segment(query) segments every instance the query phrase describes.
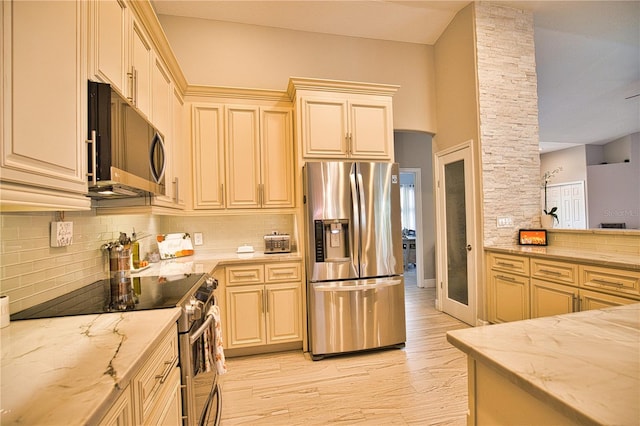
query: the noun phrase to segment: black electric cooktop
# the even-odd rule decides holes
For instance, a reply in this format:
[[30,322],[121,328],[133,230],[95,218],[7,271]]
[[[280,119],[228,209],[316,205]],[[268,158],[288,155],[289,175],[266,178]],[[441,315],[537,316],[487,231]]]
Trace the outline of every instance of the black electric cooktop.
[[45,318],[80,315],[168,308],[179,306],[182,299],[196,293],[197,289],[193,289],[205,274],[188,274],[166,278],[155,276],[131,278],[135,296],[135,305],[126,309],[114,309],[111,300],[110,279],[98,281],[86,286],[56,298],[11,315],[10,320],[19,320]]

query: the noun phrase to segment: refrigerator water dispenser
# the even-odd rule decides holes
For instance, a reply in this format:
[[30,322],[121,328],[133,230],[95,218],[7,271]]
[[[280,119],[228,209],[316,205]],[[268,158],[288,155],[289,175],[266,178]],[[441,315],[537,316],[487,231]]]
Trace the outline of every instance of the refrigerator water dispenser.
[[329,262],[336,261],[343,262],[350,258],[348,239],[349,223],[349,219],[330,219],[326,220],[315,220],[315,253],[316,262]]

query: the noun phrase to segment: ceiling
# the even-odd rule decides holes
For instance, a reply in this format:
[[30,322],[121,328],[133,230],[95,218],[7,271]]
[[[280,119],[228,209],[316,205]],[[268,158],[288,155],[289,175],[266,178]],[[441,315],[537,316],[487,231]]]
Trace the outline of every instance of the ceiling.
[[[541,153],[583,144],[601,144],[640,131],[640,1],[503,1],[508,5],[533,11],[534,15]],[[158,14],[182,16],[330,34],[433,45],[457,12],[467,5],[470,1],[449,1],[339,0],[317,1],[307,0],[263,1],[151,0]]]

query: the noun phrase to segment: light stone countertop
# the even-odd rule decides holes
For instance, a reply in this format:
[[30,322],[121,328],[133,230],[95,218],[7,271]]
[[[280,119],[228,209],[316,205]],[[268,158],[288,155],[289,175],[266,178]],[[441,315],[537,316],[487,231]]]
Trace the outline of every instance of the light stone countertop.
[[217,268],[232,265],[257,263],[284,262],[300,262],[302,259],[299,253],[286,253],[266,254],[262,252],[240,254],[234,253],[219,253],[215,254],[199,253],[189,256],[165,260],[155,263],[150,264],[150,267],[139,272],[132,272],[132,277],[151,276],[168,276],[181,274],[200,273],[213,273]]
[[488,251],[545,258],[554,260],[578,262],[607,267],[623,268],[638,271],[640,271],[640,256],[628,254],[589,251],[581,249],[575,249],[563,247],[543,246],[524,246],[515,244],[511,245],[506,245],[484,246],[485,251]]
[[[145,361],[157,341],[170,327],[174,327],[180,314],[180,308],[128,312],[16,321],[1,330],[0,424],[59,425],[94,424],[98,422]],[[228,265],[261,262],[293,262],[302,260],[299,254],[267,254],[256,252],[248,254],[225,253],[217,254],[200,254],[157,262],[131,276],[166,276],[205,272],[212,273],[216,268]]]
[[640,303],[630,305],[486,326],[447,332],[447,341],[478,361],[484,363],[524,390],[581,424],[640,425]]
[[107,411],[136,372],[144,363],[159,340],[171,327],[175,327],[181,308],[170,308],[145,311],[14,321],[1,330],[1,368],[0,423],[4,425],[14,424],[35,425],[65,425],[96,424]]

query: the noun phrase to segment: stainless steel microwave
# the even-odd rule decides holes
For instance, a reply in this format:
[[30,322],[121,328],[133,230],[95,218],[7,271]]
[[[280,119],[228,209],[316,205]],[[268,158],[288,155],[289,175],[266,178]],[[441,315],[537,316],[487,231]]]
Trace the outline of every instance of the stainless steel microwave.
[[89,196],[95,199],[137,197],[165,194],[165,177],[166,157],[163,135],[134,107],[108,84],[89,81],[88,92],[88,119],[89,123],[88,164]]

